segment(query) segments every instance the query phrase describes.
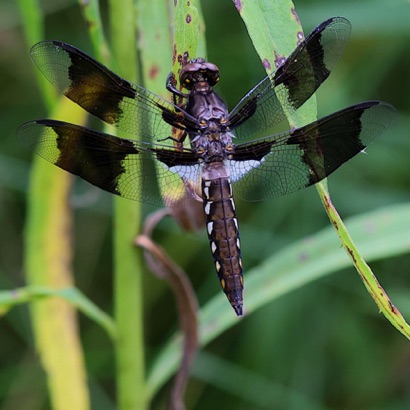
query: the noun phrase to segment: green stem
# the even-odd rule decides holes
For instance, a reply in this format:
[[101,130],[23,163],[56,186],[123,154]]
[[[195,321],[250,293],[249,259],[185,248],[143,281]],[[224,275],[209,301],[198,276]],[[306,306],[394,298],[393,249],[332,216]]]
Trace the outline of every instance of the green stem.
[[[135,248],[133,241],[140,229],[141,213],[141,204],[121,199],[116,197],[114,214],[115,222],[114,244],[115,260],[115,314],[118,336],[116,347],[118,408],[122,410],[129,409],[146,409],[144,353],[143,337],[142,280],[142,255],[141,250]],[[119,74],[132,81],[137,82],[137,77],[136,28],[136,14],[133,0],[124,0],[120,3],[114,0],[110,0],[110,10],[113,57],[117,64]]]
[[[53,168],[38,156],[33,162],[28,197],[27,220],[25,230],[25,267],[28,285],[39,286],[51,289],[60,289],[74,286],[71,269],[72,249],[71,239],[72,219],[71,210],[68,205],[67,195],[71,186],[71,176]],[[51,297],[44,300],[35,301],[31,305],[32,322],[38,354],[47,376],[47,381],[52,408],[60,410],[71,409],[86,410],[90,407],[82,347],[78,336],[77,319],[75,309],[66,300]],[[21,0],[19,4],[28,45],[32,45],[44,38],[40,8],[36,1]],[[54,114],[80,124],[86,116],[68,108],[65,100],[56,105],[49,87],[44,78],[39,83],[46,106],[51,107],[53,101],[56,108]]]

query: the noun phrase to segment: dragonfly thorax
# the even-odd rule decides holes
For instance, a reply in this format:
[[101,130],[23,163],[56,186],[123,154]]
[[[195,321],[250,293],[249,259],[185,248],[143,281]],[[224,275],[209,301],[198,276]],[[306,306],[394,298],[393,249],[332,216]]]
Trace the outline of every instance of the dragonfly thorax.
[[191,145],[196,154],[200,156],[205,163],[223,162],[225,160],[231,155],[234,149],[234,145],[232,143],[232,133],[216,133],[208,133],[196,136],[191,142]]
[[204,92],[196,92],[190,94],[186,108],[186,111],[191,115],[197,119],[198,123],[203,130],[208,129],[214,131],[218,130],[222,132],[228,127],[228,110],[226,105],[220,97],[213,90]]

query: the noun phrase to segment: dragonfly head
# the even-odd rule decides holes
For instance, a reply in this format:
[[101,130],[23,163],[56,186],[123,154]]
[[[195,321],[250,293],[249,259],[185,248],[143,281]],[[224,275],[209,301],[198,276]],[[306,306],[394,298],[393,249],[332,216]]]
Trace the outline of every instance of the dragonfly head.
[[180,71],[180,84],[185,88],[189,90],[193,89],[195,85],[200,83],[204,84],[204,83],[211,87],[215,86],[219,80],[219,71],[218,67],[214,64],[206,61],[202,58],[198,58],[189,61]]

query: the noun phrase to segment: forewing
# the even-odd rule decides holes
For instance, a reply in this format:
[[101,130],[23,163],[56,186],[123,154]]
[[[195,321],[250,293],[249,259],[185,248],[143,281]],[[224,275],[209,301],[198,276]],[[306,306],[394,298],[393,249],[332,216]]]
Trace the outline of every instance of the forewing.
[[275,72],[264,79],[243,98],[231,112],[229,116],[231,129],[235,129],[235,135],[240,140],[248,140],[252,135],[256,135],[270,127],[286,119],[285,112],[293,113],[306,102],[329,75],[342,54],[349,37],[351,27],[349,22],[343,17],[334,17],[317,26]]
[[[200,184],[200,167],[194,154],[189,151],[178,152],[168,147],[129,140],[94,131],[83,127],[59,121],[49,120],[37,120],[22,125],[17,132],[18,138],[33,151],[51,163],[71,173],[79,176],[90,183],[102,189],[125,198],[155,205],[161,205],[165,202],[168,206],[173,206],[185,196],[185,186],[182,180],[197,188]],[[155,167],[155,163],[160,165]]]
[[280,134],[236,146],[230,165],[232,181],[236,183],[234,187],[234,194],[246,200],[255,201],[270,197],[276,197],[288,194],[316,183],[328,176],[340,166],[357,154],[361,152],[390,126],[396,115],[396,109],[388,103],[377,101],[367,101],[347,108],[293,131]]
[[171,135],[171,124],[181,129],[195,129],[196,121],[177,106],[137,85],[131,83],[123,79],[95,60],[80,50],[68,44],[57,41],[44,41],[34,45],[31,50],[31,56],[35,64],[47,79],[64,95],[93,115],[110,124],[116,126],[130,135],[134,135],[146,140],[157,140],[166,138]]

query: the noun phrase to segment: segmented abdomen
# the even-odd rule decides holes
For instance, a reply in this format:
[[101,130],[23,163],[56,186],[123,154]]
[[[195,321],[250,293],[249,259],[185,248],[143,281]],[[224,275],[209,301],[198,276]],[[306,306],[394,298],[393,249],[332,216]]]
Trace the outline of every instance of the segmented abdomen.
[[243,314],[242,305],[243,307],[243,285],[242,266],[238,225],[236,214],[234,201],[229,177],[220,177],[213,179],[203,179],[202,184],[202,191],[204,210],[206,218],[206,226],[216,270],[223,290],[236,313],[239,316]]

